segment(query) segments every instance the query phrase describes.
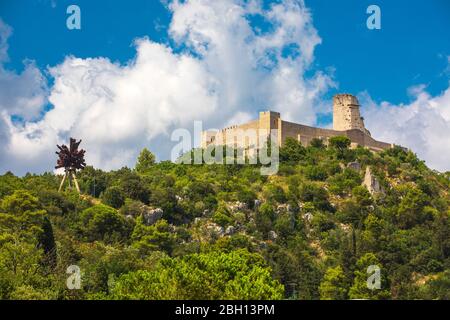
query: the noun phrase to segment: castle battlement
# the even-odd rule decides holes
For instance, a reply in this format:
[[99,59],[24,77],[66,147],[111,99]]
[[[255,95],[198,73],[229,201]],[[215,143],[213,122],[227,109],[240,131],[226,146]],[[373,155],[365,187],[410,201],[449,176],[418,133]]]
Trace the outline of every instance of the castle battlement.
[[257,138],[250,142],[248,137],[240,138],[245,133],[256,133],[256,136],[263,136],[268,137],[271,131],[276,130],[279,145],[282,145],[287,138],[290,137],[295,139],[305,146],[309,145],[311,141],[316,138],[323,140],[326,145],[329,138],[337,136],[347,136],[351,141],[353,147],[360,146],[368,148],[374,151],[379,151],[393,147],[393,144],[379,141],[372,138],[370,132],[365,128],[364,121],[360,114],[360,105],[358,99],[354,96],[350,94],[338,94],[333,97],[333,129],[318,128],[290,122],[282,120],[279,112],[269,111],[264,111],[259,113],[259,119],[255,120],[239,125],[233,125],[218,131],[202,131],[202,147],[205,148],[210,144],[219,145],[233,145],[239,148],[248,148],[251,144],[256,144],[259,149]]

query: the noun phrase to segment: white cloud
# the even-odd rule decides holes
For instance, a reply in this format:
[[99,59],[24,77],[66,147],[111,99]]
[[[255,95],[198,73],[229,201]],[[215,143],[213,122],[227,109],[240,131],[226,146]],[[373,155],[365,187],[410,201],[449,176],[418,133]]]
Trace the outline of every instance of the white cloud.
[[[231,123],[246,121],[257,117],[258,110],[269,109],[279,111],[285,119],[313,125],[316,121],[316,114],[329,111],[331,105],[324,107],[323,94],[336,85],[332,80],[332,70],[317,72],[309,77],[304,75],[314,61],[314,49],[322,42],[313,25],[311,15],[301,0],[285,0],[264,10],[260,1],[220,0],[171,1],[167,8],[173,12],[168,34],[175,43],[175,49],[143,37],[135,41],[136,57],[125,64],[114,63],[104,56],[85,59],[69,56],[62,63],[47,70],[54,83],[51,88],[47,88],[46,79],[33,62],[25,62],[24,72],[18,74],[3,67],[8,58],[8,39],[12,30],[0,20],[0,172],[11,170],[19,174],[53,169],[55,143],[66,143],[69,136],[83,139],[82,147],[87,149],[87,163],[105,169],[115,169],[126,165],[133,166],[138,153],[145,145],[155,152],[160,159],[168,159],[173,145],[169,140],[171,131],[179,127],[192,128],[193,120],[204,120],[204,128],[219,128]],[[416,100],[408,106],[394,106],[386,102],[377,107],[367,94],[362,99],[367,125],[377,139],[399,143],[412,148],[434,168],[448,171],[450,160],[450,142],[446,136],[450,130],[450,97],[449,89],[437,97],[431,97],[422,86],[411,91]],[[252,22],[255,17],[267,25],[267,30],[259,30]],[[16,115],[23,121],[12,121]],[[47,104],[52,108],[45,112]]]
[[426,164],[432,168],[442,171],[450,170],[450,87],[440,94],[434,97],[425,91],[425,86],[417,86],[412,88],[408,91],[413,95],[413,102],[406,105],[393,105],[387,102],[383,102],[379,105],[375,104],[368,94],[363,94],[361,100],[364,106],[363,111],[366,125],[375,138],[383,141],[392,142],[409,148],[418,154],[419,158],[426,160]]
[[69,131],[73,135],[84,139],[86,147],[89,151],[87,161],[98,166],[110,169],[133,163],[136,153],[150,140],[161,134],[167,133],[171,127],[187,125],[201,115],[208,116],[215,110],[217,105],[216,98],[209,88],[212,80],[199,61],[187,55],[176,55],[168,48],[145,39],[141,39],[136,44],[137,54],[136,59],[125,66],[114,64],[106,59],[79,59],[70,57],[62,64],[49,70],[55,81],[49,100],[56,108],[47,113],[43,121],[48,124],[57,132]]
[[9,57],[8,56],[8,48],[9,48],[8,44],[8,40],[12,33],[12,28],[9,26],[0,18],[0,63],[2,63],[6,61],[8,61]]
[[4,69],[0,63],[0,110],[9,114],[23,118],[25,120],[32,120],[39,117],[46,103],[47,89],[46,79],[32,61],[26,61],[24,69],[22,73],[18,74],[14,72]]
[[[1,77],[18,78],[31,84],[17,85],[13,94],[1,93],[0,101],[16,98],[16,103],[5,103],[1,108],[3,123],[0,132],[6,157],[0,165],[0,171],[11,170],[18,172],[51,170],[54,160],[54,144],[66,141],[69,136],[83,138],[83,147],[87,149],[87,162],[101,168],[110,169],[133,164],[141,147],[151,145],[160,158],[169,158],[169,133],[176,127],[191,127],[194,120],[204,120],[204,127],[220,127],[231,120],[255,118],[259,109],[272,109],[281,111],[286,118],[313,124],[315,120],[314,104],[333,83],[325,73],[318,73],[309,78],[304,75],[314,58],[314,49],[321,41],[313,26],[311,16],[302,1],[287,0],[263,11],[260,1],[243,2],[238,0],[217,1],[192,0],[183,2],[173,1],[167,7],[173,13],[169,34],[179,47],[176,54],[170,47],[145,38],[136,40],[136,57],[123,66],[101,57],[86,59],[67,57],[63,63],[49,68],[49,74],[55,80],[48,96],[42,95],[46,88],[44,79],[33,63],[29,63],[23,74],[2,71]],[[270,26],[270,30],[262,32],[253,27],[251,21],[256,15]],[[36,121],[47,101],[46,97],[52,108]],[[12,122],[10,117],[15,114],[24,117],[26,122]],[[8,43],[4,41],[2,47],[6,53]]]
[[[30,152],[37,151],[40,147],[40,143],[34,143],[35,139],[28,129],[23,128],[21,123],[13,123],[12,119],[28,121],[38,118],[43,111],[46,101],[46,97],[48,93],[46,79],[32,61],[25,61],[24,69],[20,74],[6,69],[3,65],[9,61],[8,50],[8,39],[12,33],[12,29],[0,19],[0,172],[8,170],[16,171],[21,169],[22,164],[27,165],[36,161],[36,157],[41,156],[37,153],[23,153],[24,147],[31,146]],[[15,149],[22,145],[22,150],[16,154],[11,146],[16,146]],[[31,169],[34,169],[31,164]]]
[[[201,56],[203,64],[216,76],[220,110],[214,124],[220,128],[224,118],[237,111],[254,114],[256,109],[271,109],[280,111],[285,119],[298,120],[311,125],[315,123],[314,103],[318,101],[321,94],[334,84],[325,73],[318,72],[312,78],[306,78],[304,74],[312,62],[314,49],[321,41],[312,23],[312,17],[302,1],[289,0],[274,5],[267,11],[263,11],[258,1],[251,1],[244,5],[237,1],[217,1],[200,0],[183,3],[176,1],[169,6],[174,13],[170,29],[171,36],[177,41],[186,45]],[[254,15],[264,20],[270,26],[271,32],[256,32],[249,22]],[[283,55],[287,48],[293,48],[295,55]]]
[[44,105],[47,92],[46,82],[44,77],[32,61],[24,61],[24,70],[19,74],[5,69],[4,64],[9,61],[8,50],[8,40],[12,33],[12,28],[9,26],[0,18],[0,111],[3,115],[6,111],[9,115],[21,117],[26,120],[30,120],[38,117]]

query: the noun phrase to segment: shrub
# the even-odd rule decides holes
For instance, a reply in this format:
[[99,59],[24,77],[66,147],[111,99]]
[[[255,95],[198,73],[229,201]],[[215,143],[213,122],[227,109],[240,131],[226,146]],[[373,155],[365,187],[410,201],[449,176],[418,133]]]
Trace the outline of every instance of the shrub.
[[123,193],[120,188],[116,186],[113,186],[108,188],[102,193],[101,198],[101,199],[103,203],[116,209],[118,209],[124,205],[125,201],[125,197]]
[[283,188],[277,185],[270,184],[264,188],[264,196],[269,202],[273,202],[284,203],[286,200],[286,196],[284,191]]
[[310,142],[310,146],[316,148],[321,149],[325,147],[323,140],[318,138],[313,138]]
[[296,140],[294,138],[288,137],[285,141],[283,145],[280,149],[279,157],[281,162],[297,162],[303,159],[306,153],[306,149]]
[[182,258],[167,258],[162,260],[154,271],[140,271],[129,273],[120,277],[112,289],[112,299],[193,299],[279,299],[283,298],[284,288],[280,283],[272,278],[271,271],[266,265],[263,258],[257,254],[250,253],[246,250],[242,249],[228,253],[215,251],[206,253],[188,255]]
[[322,181],[326,180],[328,176],[327,171],[323,166],[313,165],[309,165],[304,168],[304,171],[307,178],[311,180]]
[[131,231],[124,218],[114,208],[101,204],[100,205],[96,205],[83,211],[80,215],[82,226],[82,231],[85,237],[86,237],[91,241],[99,240],[107,242],[111,242],[125,240]]

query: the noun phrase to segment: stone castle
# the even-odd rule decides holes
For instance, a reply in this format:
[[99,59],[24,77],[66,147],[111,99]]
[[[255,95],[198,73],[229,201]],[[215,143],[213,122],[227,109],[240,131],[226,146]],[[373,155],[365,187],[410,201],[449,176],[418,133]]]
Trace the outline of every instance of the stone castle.
[[[351,141],[351,147],[361,146],[369,149],[373,151],[379,151],[393,147],[394,145],[389,143],[378,141],[372,138],[370,132],[365,128],[364,121],[360,114],[359,103],[355,96],[348,94],[338,94],[333,97],[333,129],[318,128],[290,122],[281,119],[280,113],[271,111],[260,112],[259,119],[255,120],[239,125],[234,125],[218,131],[202,131],[201,143],[202,149],[210,145],[226,145],[233,146],[247,150],[253,147],[257,149],[261,146],[261,141],[266,141],[271,132],[276,132],[276,137],[279,145],[283,145],[284,141],[289,137],[293,138],[300,142],[303,146],[308,146],[315,137],[322,140],[328,145],[328,139],[337,136],[347,136]],[[265,140],[260,139],[263,135]]]

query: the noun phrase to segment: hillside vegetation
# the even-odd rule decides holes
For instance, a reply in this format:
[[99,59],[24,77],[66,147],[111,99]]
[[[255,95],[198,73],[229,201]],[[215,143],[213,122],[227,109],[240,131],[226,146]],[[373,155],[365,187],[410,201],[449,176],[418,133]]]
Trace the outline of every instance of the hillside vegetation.
[[[432,171],[412,153],[397,147],[377,154],[362,148],[350,149],[347,138],[336,137],[327,148],[317,139],[307,148],[290,139],[280,151],[281,164],[277,176],[261,176],[258,165],[187,165],[168,162],[155,163],[154,156],[144,148],[134,169],[124,168],[109,173],[89,166],[78,174],[82,196],[70,190],[58,194],[59,177],[51,173],[18,177],[9,172],[0,177],[0,299],[450,299],[450,174]],[[367,287],[367,268],[372,265],[380,267],[381,288],[372,290]],[[367,166],[380,185],[380,192],[370,193],[363,181]],[[66,284],[74,279],[66,270],[70,266],[79,266],[81,287],[70,291]]]

